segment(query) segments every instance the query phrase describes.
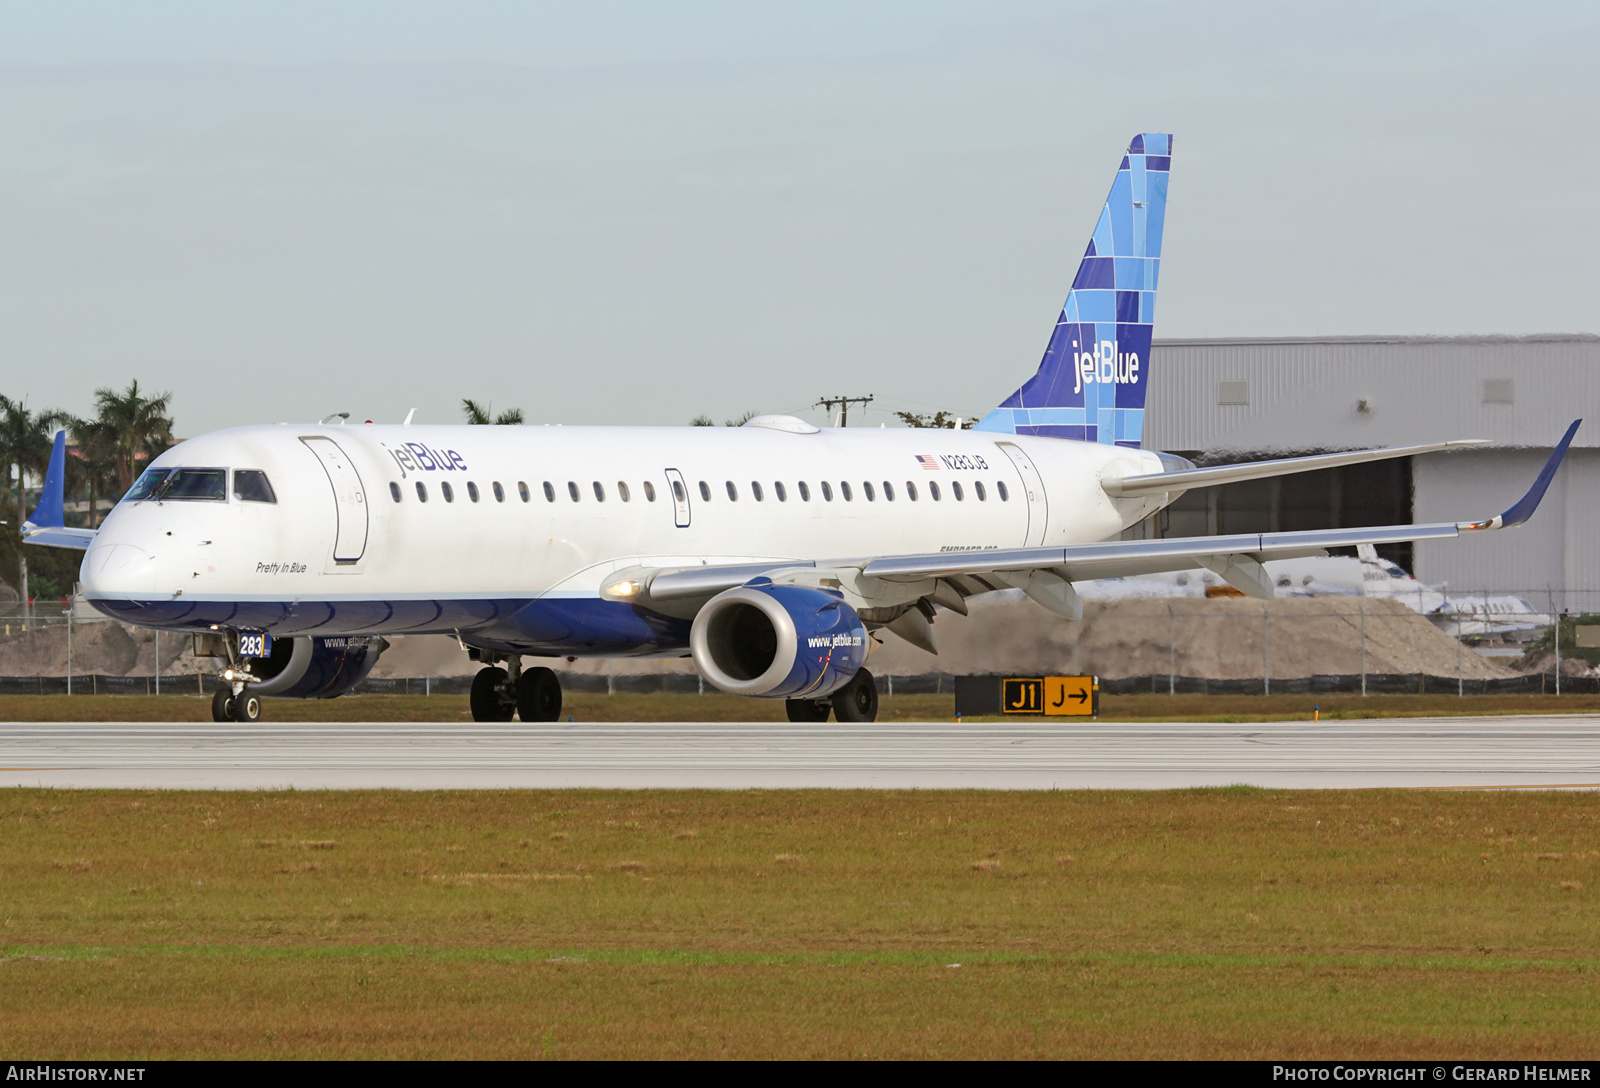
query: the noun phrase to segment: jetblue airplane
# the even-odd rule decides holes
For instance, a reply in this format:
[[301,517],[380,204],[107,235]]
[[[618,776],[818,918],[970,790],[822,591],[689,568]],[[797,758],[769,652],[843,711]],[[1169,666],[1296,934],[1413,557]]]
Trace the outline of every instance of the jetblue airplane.
[[886,632],[932,651],[938,610],[965,614],[967,597],[1012,587],[1061,617],[1082,616],[1074,581],[1202,568],[1257,598],[1275,595],[1263,561],[1325,554],[1329,547],[1439,538],[1518,525],[1535,509],[1578,427],[1575,422],[1526,496],[1502,515],[1472,522],[1123,542],[1118,534],[1194,488],[1472,445],[1448,442],[1206,468],[1141,446],[1172,146],[1169,134],[1140,134],[1130,142],[1037,372],[972,430],[820,429],[792,416],[757,416],[738,429],[497,426],[247,426],[185,440],[155,459],[96,531],[65,527],[62,512],[64,435],[58,435],[42,499],[24,530],[30,543],[85,549],[79,580],[86,599],[109,617],[143,627],[196,633],[196,652],[215,658],[224,684],[212,704],[216,720],[256,721],[263,697],[337,697],[367,675],[392,634],[449,633],[481,664],[469,699],[475,721],[555,721],[563,698],[555,672],[522,664],[525,657],[691,656],[706,681],[731,694],[785,700],[791,721],[873,721],[878,701],[867,655]]

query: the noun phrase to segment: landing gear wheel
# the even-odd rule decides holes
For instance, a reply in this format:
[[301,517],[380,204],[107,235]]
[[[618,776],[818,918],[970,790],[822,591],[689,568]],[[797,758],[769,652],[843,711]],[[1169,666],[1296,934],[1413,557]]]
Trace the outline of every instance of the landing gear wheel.
[[261,717],[261,698],[247,689],[230,700],[232,719],[240,723],[253,723],[259,721]]
[[790,722],[807,723],[818,723],[827,721],[833,708],[828,700],[790,699],[785,701],[787,715]]
[[557,675],[548,667],[536,667],[522,670],[516,685],[516,706],[521,722],[549,722],[558,720],[562,705],[562,689]]
[[228,688],[221,688],[215,692],[212,703],[212,714],[214,722],[227,722],[233,720],[232,695]]
[[510,722],[517,707],[508,690],[508,673],[500,667],[487,667],[480,670],[474,677],[470,688],[469,703],[473,720],[480,722]]
[[878,708],[878,694],[873,676],[867,669],[859,669],[849,682],[830,697],[837,722],[872,722],[876,720]]

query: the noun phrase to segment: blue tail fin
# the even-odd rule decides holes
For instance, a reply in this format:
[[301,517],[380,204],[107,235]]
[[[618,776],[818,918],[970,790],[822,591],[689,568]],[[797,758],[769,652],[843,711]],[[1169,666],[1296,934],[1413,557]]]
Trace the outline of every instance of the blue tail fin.
[[26,523],[42,528],[64,526],[64,489],[66,445],[66,432],[62,430],[56,434],[46,475],[41,491],[39,503]]
[[1134,447],[1140,446],[1149,373],[1149,360],[1172,147],[1171,135],[1146,133],[1132,138],[1036,375],[975,426],[977,430],[1070,438]]

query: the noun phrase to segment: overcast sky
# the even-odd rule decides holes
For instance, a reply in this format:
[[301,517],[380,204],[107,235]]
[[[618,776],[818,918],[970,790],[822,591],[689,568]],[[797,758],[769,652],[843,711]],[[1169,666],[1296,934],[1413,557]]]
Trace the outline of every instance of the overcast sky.
[[0,393],[85,414],[96,386],[140,384],[172,392],[179,434],[348,411],[357,419],[458,422],[462,396],[523,409],[531,422],[683,424],[699,412],[798,411],[824,395],[877,393],[880,405],[982,414],[1032,374],[1129,136],[1143,130],[1176,134],[1156,337],[1597,331],[1597,5],[1354,4],[736,3],[80,3],[0,5]]

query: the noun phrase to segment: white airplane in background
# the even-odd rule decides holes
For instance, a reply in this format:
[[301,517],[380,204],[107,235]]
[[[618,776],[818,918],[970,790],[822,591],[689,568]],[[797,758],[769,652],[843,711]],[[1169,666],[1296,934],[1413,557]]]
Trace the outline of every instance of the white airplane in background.
[[703,677],[725,692],[786,700],[791,721],[872,721],[878,704],[867,653],[883,629],[930,650],[936,606],[964,614],[967,596],[1012,587],[1065,618],[1082,615],[1074,581],[1166,571],[1207,570],[1254,597],[1275,595],[1264,561],[1322,554],[1327,547],[1439,538],[1518,525],[1533,512],[1572,441],[1575,422],[1526,496],[1503,514],[1475,522],[1135,541],[1114,538],[1191,488],[1432,452],[1471,443],[1449,442],[1205,468],[1139,446],[1151,365],[1151,336],[1172,146],[1168,134],[1140,134],[1130,143],[1037,373],[972,430],[823,430],[788,416],[759,416],[738,429],[486,426],[253,426],[215,432],[182,443],[155,459],[96,532],[63,526],[63,436],[59,435],[41,503],[25,529],[30,543],[86,548],[79,576],[84,597],[107,616],[143,627],[198,633],[197,650],[226,658],[213,716],[248,722],[260,717],[261,697],[330,697],[347,691],[369,671],[390,634],[451,633],[483,664],[470,695],[475,720],[556,720],[562,692],[552,669],[522,666],[524,657],[692,656]]
[[[1263,568],[1281,598],[1354,597],[1395,601],[1424,616],[1450,637],[1480,637],[1538,630],[1552,623],[1551,615],[1540,613],[1526,599],[1512,595],[1449,595],[1446,586],[1425,584],[1395,563],[1379,556],[1372,544],[1357,545],[1357,556],[1320,556],[1264,562]],[[1078,590],[1085,601],[1109,601],[1209,597],[1224,589],[1231,596],[1235,591],[1208,571],[1145,575],[1080,583]]]

